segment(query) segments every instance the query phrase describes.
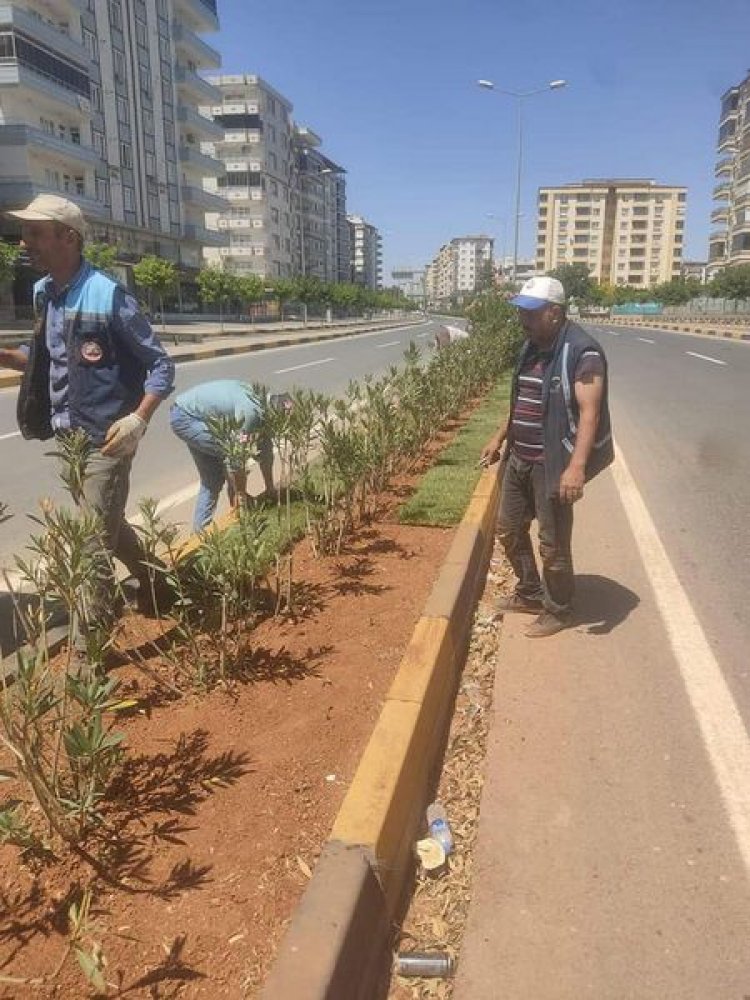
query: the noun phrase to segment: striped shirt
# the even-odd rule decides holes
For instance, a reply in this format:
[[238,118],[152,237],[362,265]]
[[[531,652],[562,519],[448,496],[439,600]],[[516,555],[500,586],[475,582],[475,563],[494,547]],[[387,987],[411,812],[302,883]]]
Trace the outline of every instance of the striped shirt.
[[[519,458],[528,462],[542,462],[544,458],[544,439],[542,391],[545,372],[553,357],[554,350],[542,351],[536,350],[530,354],[520,371],[518,381],[518,390],[513,403],[511,420],[512,424],[512,451]],[[582,353],[573,380],[578,380],[587,375],[604,375],[604,364],[599,352],[589,350]]]

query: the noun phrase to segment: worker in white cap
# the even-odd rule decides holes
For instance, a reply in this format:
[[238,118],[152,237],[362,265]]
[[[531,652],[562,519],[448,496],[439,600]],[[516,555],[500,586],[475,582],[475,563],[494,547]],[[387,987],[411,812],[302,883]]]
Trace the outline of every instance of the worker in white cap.
[[[140,581],[139,607],[148,612],[152,590],[146,586],[148,576],[139,539],[125,518],[132,458],[154,412],[173,389],[174,365],[139,309],[136,298],[112,278],[91,266],[82,255],[87,228],[80,208],[71,200],[52,194],[40,194],[25,208],[6,213],[21,222],[21,243],[34,269],[46,275],[33,286],[35,329],[29,344],[15,349],[0,349],[0,365],[23,372],[18,404],[19,427],[25,438],[49,439],[82,428],[92,443],[82,504],[102,514],[106,546]],[[105,619],[112,606],[111,594],[101,588],[95,596],[96,613]]]
[[[555,277],[541,276],[529,279],[510,303],[516,306],[526,336],[512,380],[510,414],[484,448],[480,460],[486,466],[502,457],[505,465],[497,532],[517,578],[515,592],[497,602],[497,610],[531,613],[537,616],[525,633],[530,637],[547,637],[569,626],[573,620],[574,576],[571,549],[574,504],[582,497],[586,482],[613,461],[614,456],[607,396],[607,362],[600,344],[582,328],[567,319],[565,289]],[[528,529],[533,519],[537,519],[542,573],[540,577]]]

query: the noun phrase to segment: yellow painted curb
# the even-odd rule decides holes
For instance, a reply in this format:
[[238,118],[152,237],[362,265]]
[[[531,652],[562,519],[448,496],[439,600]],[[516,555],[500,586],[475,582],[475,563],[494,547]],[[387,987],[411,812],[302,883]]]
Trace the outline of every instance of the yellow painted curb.
[[431,781],[435,776],[442,752],[458,680],[464,660],[472,613],[490,556],[499,492],[499,469],[494,468],[483,475],[464,516],[423,613],[418,622],[332,830],[331,841],[365,849],[378,875],[390,914],[396,913],[413,866],[413,843],[418,837]]

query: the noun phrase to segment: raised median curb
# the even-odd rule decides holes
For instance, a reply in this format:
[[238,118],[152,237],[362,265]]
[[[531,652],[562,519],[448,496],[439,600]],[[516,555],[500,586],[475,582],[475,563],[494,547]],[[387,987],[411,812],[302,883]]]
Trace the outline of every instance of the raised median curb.
[[[256,352],[281,347],[338,339],[355,334],[374,332],[381,330],[400,329],[421,324],[420,320],[395,322],[385,321],[379,324],[348,327],[343,330],[320,328],[326,332],[300,336],[285,336],[282,331],[268,333],[268,340],[245,344],[237,344],[221,347],[198,348],[176,352],[170,355],[176,364]],[[0,373],[0,388],[11,387],[20,384],[20,373]],[[258,334],[246,334],[250,336]]]
[[[602,322],[616,325],[641,327],[666,330],[674,332],[684,332],[698,335],[711,336],[744,341],[750,341],[750,331],[741,329],[735,329],[723,326],[719,324],[713,325],[697,324],[686,322],[678,322],[640,317],[623,317],[619,316],[607,319]],[[594,320],[585,320],[590,324]]]
[[414,867],[413,845],[422,833],[424,811],[440,767],[458,683],[468,647],[473,612],[485,578],[493,543],[500,482],[497,466],[482,475],[410,641],[311,880],[283,938],[261,996],[265,1000],[376,1000],[388,986],[392,928],[405,902]]

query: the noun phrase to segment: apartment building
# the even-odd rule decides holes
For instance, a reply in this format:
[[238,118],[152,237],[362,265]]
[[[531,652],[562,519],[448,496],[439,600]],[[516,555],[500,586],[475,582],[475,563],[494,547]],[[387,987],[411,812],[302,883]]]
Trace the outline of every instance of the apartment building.
[[326,282],[349,281],[349,229],[346,213],[346,171],[320,151],[321,139],[315,132],[305,126],[294,126],[293,137],[297,207],[296,220],[297,236],[294,248],[298,251],[295,273],[316,277]]
[[[201,141],[221,134],[217,126],[197,112],[198,103],[216,101],[215,90],[198,75],[200,68],[220,66],[220,55],[199,36],[219,29],[216,0],[8,0],[0,7],[0,210],[21,206],[40,192],[58,192],[79,203],[91,224],[92,239],[118,245],[122,262],[137,260],[146,253],[156,253],[189,268],[201,265],[203,245],[220,242],[219,235],[206,229],[205,211],[222,202],[203,189],[202,176],[221,173],[222,165],[201,152]],[[0,233],[12,239],[19,234],[13,223],[2,221]]]
[[682,264],[686,188],[662,185],[647,179],[601,179],[554,187],[540,187],[538,201],[537,272],[546,273],[564,264],[585,263],[592,277],[600,283],[648,287],[680,276]]
[[382,287],[382,239],[376,227],[358,215],[348,215],[350,250],[350,280],[354,283],[370,289],[377,289]]
[[750,72],[741,83],[732,87],[722,96],[720,113],[715,172],[717,183],[713,191],[715,206],[711,214],[712,228],[709,239],[709,261],[708,272],[710,277],[723,267],[743,263],[750,263]]
[[474,293],[487,265],[493,266],[494,239],[484,235],[472,236],[457,237],[442,246],[431,263],[432,277],[433,301],[446,301]]
[[228,244],[219,248],[207,247],[204,253],[208,263],[223,266],[236,275],[255,274],[265,277],[288,277],[295,273],[296,249],[294,242],[296,229],[295,180],[292,109],[290,101],[257,74],[209,76],[209,81],[220,95],[220,100],[200,109],[223,131],[220,138],[204,144],[203,151],[219,159],[224,167],[224,174],[205,178],[205,187],[226,198],[223,210],[208,215],[208,222],[228,237]]

